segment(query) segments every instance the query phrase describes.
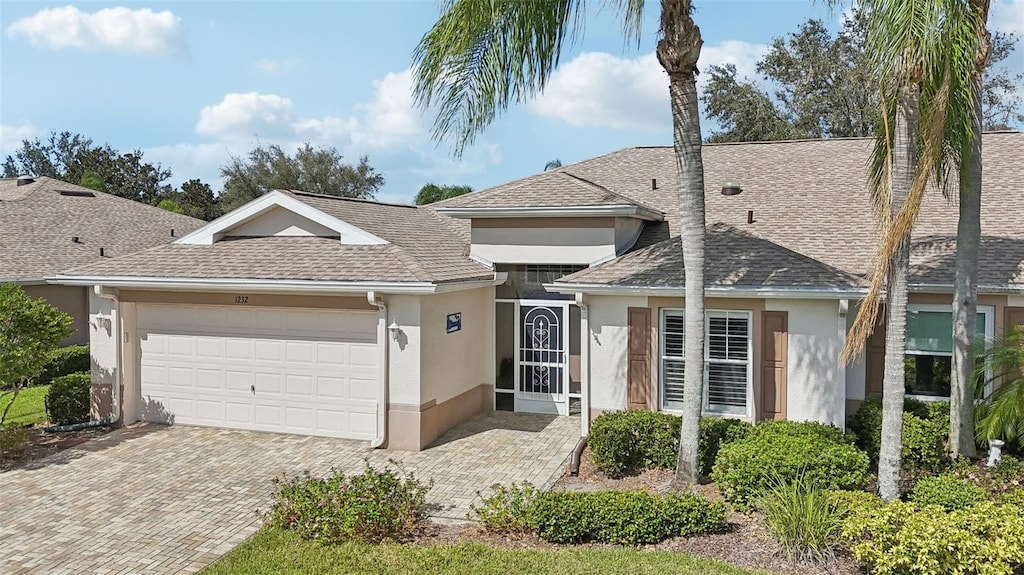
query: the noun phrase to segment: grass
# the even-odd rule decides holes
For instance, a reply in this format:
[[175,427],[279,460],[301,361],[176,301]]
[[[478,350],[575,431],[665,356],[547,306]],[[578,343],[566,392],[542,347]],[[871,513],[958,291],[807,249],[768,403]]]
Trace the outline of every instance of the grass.
[[302,540],[293,533],[277,528],[265,528],[204,571],[200,575],[279,575],[316,573],[324,575],[339,574],[411,574],[424,575],[457,573],[461,575],[502,575],[516,573],[563,575],[578,574],[611,575],[617,574],[686,575],[757,575],[761,573],[676,553],[646,551],[629,548],[514,549],[493,547],[476,543],[462,543],[455,545],[402,545],[394,544],[368,545],[356,543],[328,546]]
[[[20,425],[28,424],[43,423],[47,421],[44,404],[44,400],[49,388],[48,385],[25,388],[18,395],[13,406],[8,414],[6,423]],[[11,401],[11,395],[3,395],[0,399],[0,415]]]

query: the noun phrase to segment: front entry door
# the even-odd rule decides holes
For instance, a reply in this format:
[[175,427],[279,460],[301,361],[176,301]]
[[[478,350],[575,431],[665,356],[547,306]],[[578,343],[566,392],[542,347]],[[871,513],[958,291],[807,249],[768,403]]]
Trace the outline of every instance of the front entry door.
[[519,303],[517,338],[516,403],[515,411],[568,414],[568,346],[569,340],[568,301],[532,301]]

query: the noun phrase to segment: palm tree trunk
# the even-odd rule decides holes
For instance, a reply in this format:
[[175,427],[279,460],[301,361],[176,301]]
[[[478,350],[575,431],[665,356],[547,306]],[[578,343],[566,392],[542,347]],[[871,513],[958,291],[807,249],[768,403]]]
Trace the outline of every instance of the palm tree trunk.
[[700,418],[703,404],[704,372],[704,308],[705,212],[704,185],[696,78],[696,66],[702,44],[700,31],[691,18],[692,7],[690,0],[662,0],[661,22],[663,35],[657,45],[657,57],[669,77],[677,176],[677,191],[679,202],[685,283],[684,394],[680,444],[675,479],[677,486],[696,483],[699,479],[698,450]]
[[975,72],[971,80],[974,103],[972,125],[974,136],[968,158],[961,164],[959,194],[959,216],[957,234],[956,271],[952,311],[953,319],[953,345],[949,448],[952,456],[977,457],[974,415],[975,384],[973,374],[975,365],[974,340],[976,335],[978,263],[981,233],[982,127],[982,74],[987,64],[990,40],[986,25],[990,0],[971,0],[971,7],[979,18],[979,47],[975,62]]
[[[899,482],[901,463],[903,408],[905,392],[905,366],[907,289],[909,265],[910,240],[909,231],[893,258],[887,283],[886,304],[886,332],[883,383],[883,411],[878,476],[878,492],[884,501],[893,501],[899,496]],[[917,122],[918,94],[916,84],[899,88],[893,144],[892,170],[890,177],[890,212],[894,218],[905,202],[917,170]]]

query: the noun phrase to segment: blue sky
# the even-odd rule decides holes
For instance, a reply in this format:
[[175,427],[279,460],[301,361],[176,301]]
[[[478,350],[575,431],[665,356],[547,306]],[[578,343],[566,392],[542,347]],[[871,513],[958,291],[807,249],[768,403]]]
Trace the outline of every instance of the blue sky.
[[[614,15],[592,0],[585,33],[566,53],[545,94],[514,109],[497,121],[459,161],[429,140],[430,117],[411,106],[409,71],[412,49],[437,16],[437,3],[431,1],[237,2],[107,2],[49,3],[4,1],[0,6],[0,153],[9,154],[23,138],[47,135],[50,130],[78,132],[122,150],[143,149],[146,159],[172,168],[174,185],[195,177],[220,187],[219,168],[231,155],[244,155],[258,140],[293,148],[303,142],[333,146],[353,161],[364,153],[388,180],[377,198],[408,203],[423,183],[468,184],[478,189],[537,172],[552,158],[568,163],[632,145],[670,144],[671,138],[665,78],[653,56],[658,1],[652,0],[641,46],[625,46]],[[705,39],[701,65],[730,62],[746,75],[755,76],[754,64],[772,38],[789,33],[810,16],[836,24],[840,18],[817,2],[702,0],[695,16]],[[995,28],[1024,34],[1024,0],[995,0],[990,24]],[[1024,51],[1015,54],[1012,66],[1024,71]]]

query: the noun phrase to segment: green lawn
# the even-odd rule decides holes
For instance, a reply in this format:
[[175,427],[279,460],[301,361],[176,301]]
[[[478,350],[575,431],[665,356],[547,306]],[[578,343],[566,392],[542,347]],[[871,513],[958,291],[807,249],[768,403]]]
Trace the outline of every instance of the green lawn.
[[[46,385],[27,388],[21,391],[18,395],[15,402],[8,415],[6,422],[10,424],[26,424],[43,423],[47,421],[44,405],[44,399],[50,386]],[[0,396],[0,415],[10,402],[10,395]]]
[[456,573],[460,575],[504,575],[510,573],[567,575],[574,574],[612,575],[619,574],[684,575],[755,575],[760,573],[675,553],[651,552],[625,548],[514,549],[499,548],[473,543],[463,543],[452,546],[432,546],[387,544],[376,546],[352,543],[335,546],[326,546],[302,540],[290,532],[275,528],[266,528],[200,573],[206,575],[358,574],[410,574],[423,575]]

